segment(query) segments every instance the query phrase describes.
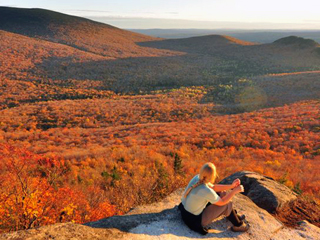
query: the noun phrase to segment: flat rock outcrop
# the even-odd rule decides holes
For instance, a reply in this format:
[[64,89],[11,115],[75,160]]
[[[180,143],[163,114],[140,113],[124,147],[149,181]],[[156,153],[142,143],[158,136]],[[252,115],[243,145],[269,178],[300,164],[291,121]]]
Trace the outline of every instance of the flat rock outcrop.
[[236,195],[233,200],[234,206],[240,214],[244,214],[251,227],[247,233],[235,233],[230,231],[231,223],[224,218],[219,218],[209,226],[211,227],[208,234],[204,236],[190,230],[182,221],[177,206],[179,204],[183,189],[179,189],[160,202],[148,205],[140,206],[134,209],[127,214],[122,216],[116,216],[89,223],[84,225],[69,223],[51,225],[25,231],[19,231],[7,234],[1,235],[0,239],[17,240],[26,239],[30,240],[59,239],[82,239],[91,240],[95,239],[99,240],[106,239],[179,239],[197,239],[201,238],[208,239],[241,239],[245,240],[252,239],[266,240],[309,239],[320,239],[320,228],[317,227],[305,221],[301,222],[298,228],[287,228],[269,213],[255,204],[249,197],[241,194]]

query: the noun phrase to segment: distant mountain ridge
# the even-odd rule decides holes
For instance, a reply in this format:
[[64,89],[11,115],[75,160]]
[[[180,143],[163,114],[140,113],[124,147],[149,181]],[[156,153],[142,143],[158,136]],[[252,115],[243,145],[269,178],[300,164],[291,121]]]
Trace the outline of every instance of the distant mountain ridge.
[[247,41],[261,43],[271,43],[281,38],[289,36],[296,36],[305,38],[312,39],[320,43],[320,30],[251,30],[213,29],[127,29],[127,30],[151,36],[170,39],[185,38],[189,37],[210,35],[214,34],[231,36],[242,40]]
[[320,47],[313,41],[295,37],[281,39],[269,44],[258,44],[223,35],[211,35],[177,39],[161,39],[127,31],[105,24],[82,18],[42,9],[28,9],[0,7],[0,37],[2,41],[2,50],[0,54],[0,67],[0,77],[9,80],[44,81],[56,84],[81,86],[85,82],[97,89],[108,90],[124,93],[133,93],[186,86],[214,86],[226,82],[235,84],[238,79],[269,74],[312,71],[320,71]]
[[24,35],[33,36],[37,35],[42,36],[53,34],[48,25],[52,24],[57,25],[63,25],[81,23],[93,23],[98,24],[102,26],[111,28],[115,29],[117,28],[110,25],[104,24],[87,19],[75,16],[72,16],[65,14],[53,11],[37,8],[28,9],[22,8],[0,7],[0,26],[2,30],[4,30],[19,33]]
[[295,45],[301,48],[306,48],[311,47],[309,48],[319,47],[320,45],[320,44],[315,41],[311,39],[307,39],[300,37],[294,36],[290,36],[288,37],[282,38],[275,41],[274,42],[275,44],[288,45]]
[[2,30],[27,36],[64,44],[78,49],[104,56],[118,58],[140,56],[156,56],[173,55],[169,53],[155,49],[142,48],[134,43],[139,42],[162,40],[160,39],[124,30],[105,24],[79,17],[64,14],[44,9],[31,9],[4,7],[0,7],[0,30]]

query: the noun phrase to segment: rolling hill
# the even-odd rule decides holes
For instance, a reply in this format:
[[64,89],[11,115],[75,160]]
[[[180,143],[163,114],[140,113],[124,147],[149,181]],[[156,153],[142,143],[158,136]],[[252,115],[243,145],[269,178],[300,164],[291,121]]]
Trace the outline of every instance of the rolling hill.
[[320,44],[315,41],[311,39],[305,39],[301,37],[291,36],[283,38],[282,38],[273,42],[276,44],[285,45],[293,45],[300,48],[310,48],[319,47],[320,45]]
[[41,70],[36,66],[49,57],[53,61],[56,59],[69,59],[70,61],[77,62],[96,61],[110,59],[115,59],[110,57],[106,57],[93,53],[88,52],[62,44],[43,40],[0,30],[1,51],[0,56],[0,63],[1,61],[0,69],[2,78],[14,79],[27,78],[34,79],[42,76]]
[[38,38],[52,42],[67,45],[78,49],[108,57],[118,58],[129,57],[154,56],[162,56],[170,54],[164,51],[160,51],[155,49],[142,48],[135,44],[136,42],[155,41],[160,39],[127,31],[105,24],[82,18],[42,9],[28,9],[4,7],[0,7],[0,29],[6,31],[24,35],[29,37]]
[[311,71],[320,71],[320,62],[319,45],[312,40],[295,37],[289,37],[281,39],[269,44],[257,44],[243,41],[228,36],[212,35],[179,39],[161,39],[127,31],[108,25],[81,18],[42,9],[25,9],[0,7],[0,35],[2,43],[0,56],[2,79],[38,82],[66,87],[85,88],[93,88],[97,90],[109,90],[121,93],[132,93],[147,92],[185,86],[204,86],[215,87],[219,85],[236,85],[239,79],[270,74]]
[[209,35],[213,34],[226,35],[231,36],[242,40],[247,41],[259,43],[271,43],[279,39],[284,38],[290,36],[296,36],[304,38],[309,38],[314,40],[320,44],[320,30],[310,30],[312,31],[304,30],[272,30],[238,30],[216,29],[128,29],[128,30],[139,33],[151,36],[163,38],[168,38],[173,39]]

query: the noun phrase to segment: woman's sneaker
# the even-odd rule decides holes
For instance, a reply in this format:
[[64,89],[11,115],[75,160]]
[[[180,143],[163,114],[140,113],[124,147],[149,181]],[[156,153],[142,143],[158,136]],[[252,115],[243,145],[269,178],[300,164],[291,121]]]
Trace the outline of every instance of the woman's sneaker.
[[245,222],[243,222],[243,224],[239,226],[232,226],[231,229],[232,231],[237,232],[244,232],[249,231],[247,230],[251,227]]

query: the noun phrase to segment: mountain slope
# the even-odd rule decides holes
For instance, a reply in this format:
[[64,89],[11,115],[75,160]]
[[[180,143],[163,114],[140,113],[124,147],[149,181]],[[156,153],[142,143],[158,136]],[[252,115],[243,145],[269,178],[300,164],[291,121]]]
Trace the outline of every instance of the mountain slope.
[[206,36],[192,37],[188,38],[174,39],[168,39],[161,41],[156,41],[143,43],[139,44],[143,46],[148,46],[163,49],[169,49],[179,51],[184,51],[190,53],[199,53],[206,54],[215,52],[227,49],[231,49],[238,48],[245,46],[249,46],[256,45],[255,43],[243,41],[229,36],[217,35],[208,35]]
[[144,56],[160,56],[171,55],[166,51],[160,51],[156,49],[143,48],[135,44],[134,42],[155,41],[160,39],[119,29],[115,27],[83,18],[68,15],[52,11],[41,9],[28,9],[4,7],[0,7],[0,29],[11,32],[21,34],[26,36],[38,38],[71,46],[83,50],[105,56],[120,58]]
[[51,58],[54,63],[54,59],[67,59],[75,63],[90,61],[97,61],[102,60],[113,59],[115,58],[106,57],[74,48],[63,44],[49,42],[44,40],[29,37],[21,35],[0,30],[1,51],[0,54],[0,78],[15,79],[30,77],[32,78],[35,74],[41,75],[41,73],[37,67],[44,59]]
[[[170,39],[164,40],[122,30],[108,25],[77,17],[40,9],[22,9],[1,7],[0,12],[0,26],[6,39],[1,47],[4,51],[0,51],[2,76],[10,80],[19,80],[32,81],[41,79],[56,83],[71,83],[75,86],[81,86],[85,81],[95,88],[125,93],[133,93],[186,86],[218,86],[222,84],[235,85],[239,79],[268,74],[313,71],[320,71],[320,50],[319,46],[305,39],[293,37],[279,40],[271,44],[256,44],[239,40],[228,36],[212,35],[182,39]],[[31,67],[23,67],[26,63]],[[62,51],[66,54],[56,54]],[[15,56],[20,56],[17,62]],[[6,31],[15,32],[10,34]]]

